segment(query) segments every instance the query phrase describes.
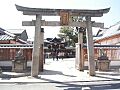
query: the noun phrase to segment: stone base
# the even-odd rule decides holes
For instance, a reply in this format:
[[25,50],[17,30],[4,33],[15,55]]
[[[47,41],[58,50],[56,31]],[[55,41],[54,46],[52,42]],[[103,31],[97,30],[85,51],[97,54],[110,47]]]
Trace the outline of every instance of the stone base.
[[99,71],[108,71],[109,69],[110,61],[108,60],[98,60],[97,63],[97,67]]
[[26,69],[27,65],[26,63],[28,63],[26,61],[22,62],[17,61],[19,62],[13,61],[12,64],[12,71],[17,72],[22,72]]

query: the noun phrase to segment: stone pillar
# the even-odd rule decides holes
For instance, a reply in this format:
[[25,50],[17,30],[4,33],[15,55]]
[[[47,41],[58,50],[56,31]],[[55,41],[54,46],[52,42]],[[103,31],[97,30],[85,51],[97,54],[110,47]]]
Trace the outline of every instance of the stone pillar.
[[40,37],[40,62],[38,63],[40,63],[39,67],[39,71],[42,72],[43,71],[44,59],[44,28],[41,28]]
[[81,28],[79,28],[78,33],[78,56],[79,66],[79,70],[82,71],[84,66],[83,53],[83,29]]
[[75,68],[79,70],[79,61],[80,63],[78,56],[80,55],[78,54],[79,48],[78,50],[79,46],[77,42],[76,44],[76,48],[75,51],[76,49],[75,61]]
[[95,66],[94,53],[94,49],[93,38],[92,31],[91,18],[90,16],[86,16],[86,26],[87,30],[86,31],[87,42],[87,46],[88,60],[89,74],[90,76],[94,76],[95,74]]
[[40,15],[36,15],[36,19],[35,28],[35,32],[34,41],[33,50],[32,61],[31,72],[31,76],[34,77],[38,76],[39,72],[39,53],[40,49],[39,51],[40,43],[40,39],[39,41],[40,36],[41,26],[41,20],[42,16]]

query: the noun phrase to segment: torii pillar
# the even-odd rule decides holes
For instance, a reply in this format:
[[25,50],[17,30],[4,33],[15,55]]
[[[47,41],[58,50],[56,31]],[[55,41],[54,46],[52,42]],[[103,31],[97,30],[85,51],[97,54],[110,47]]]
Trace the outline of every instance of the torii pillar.
[[32,59],[31,72],[31,76],[35,76],[33,77],[38,76],[39,72],[39,67],[40,63],[39,65],[40,61],[40,46],[41,46],[40,42],[39,38],[40,40],[41,30],[41,20],[42,16],[38,14],[37,16],[36,14],[36,18],[35,29],[35,34],[34,38],[33,51]]
[[40,54],[39,61],[40,59],[39,64],[39,71],[42,72],[43,71],[44,59],[44,28],[41,28],[40,37],[40,52],[39,56]]
[[88,62],[89,74],[90,76],[94,76],[95,74],[95,67],[94,54],[94,48],[93,39],[92,30],[91,17],[90,16],[86,16],[86,26],[87,30],[86,30],[87,44],[87,48],[88,58]]
[[78,60],[79,63],[78,68],[80,71],[83,71],[84,64],[83,55],[83,30],[79,28],[78,29],[78,52],[77,50],[78,54],[77,52],[78,56],[77,54],[78,57],[79,62]]

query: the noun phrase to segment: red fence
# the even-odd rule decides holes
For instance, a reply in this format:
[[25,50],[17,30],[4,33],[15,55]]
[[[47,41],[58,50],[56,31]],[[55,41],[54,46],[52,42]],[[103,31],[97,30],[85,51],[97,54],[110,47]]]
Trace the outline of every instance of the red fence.
[[[1,61],[8,60],[6,61],[10,60],[13,60],[14,59],[17,52],[18,52],[19,48],[0,48],[0,59]],[[23,54],[26,60],[32,60],[32,48],[27,48],[23,49]]]
[[[101,49],[103,51],[105,55],[110,59],[108,60],[120,60],[120,49],[118,48],[95,48],[94,51],[94,57],[97,61],[98,57],[100,57],[101,53]],[[84,51],[84,56],[83,56],[85,61],[86,59],[87,61],[87,50],[85,48],[84,50],[83,53]]]
[[[95,54],[94,55],[96,60],[100,55],[101,53],[101,50],[107,55],[110,60],[120,60],[120,48],[95,48],[94,51]],[[14,59],[16,54],[20,48],[13,48],[9,47],[11,48],[6,47],[8,48],[3,47],[5,48],[0,48],[0,61],[7,60],[8,61],[9,60],[13,60]],[[32,48],[31,48],[27,47],[29,48],[24,48],[23,50],[23,54],[26,60],[29,61],[27,60],[32,60]],[[84,57],[84,60],[87,60],[87,51],[85,47],[84,49],[84,55],[83,53]]]

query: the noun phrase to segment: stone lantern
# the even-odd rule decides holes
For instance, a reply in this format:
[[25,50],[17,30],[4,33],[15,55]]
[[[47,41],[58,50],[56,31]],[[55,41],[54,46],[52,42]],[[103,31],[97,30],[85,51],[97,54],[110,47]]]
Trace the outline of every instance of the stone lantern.
[[100,57],[98,57],[97,63],[97,67],[99,71],[105,71],[109,70],[110,62],[110,61],[107,56],[101,48],[100,53]]
[[26,61],[24,56],[23,55],[23,49],[20,49],[16,54],[15,58],[16,59],[12,60],[12,71],[18,72],[22,72],[26,69],[27,65],[27,61]]

